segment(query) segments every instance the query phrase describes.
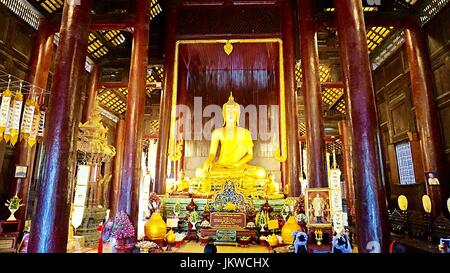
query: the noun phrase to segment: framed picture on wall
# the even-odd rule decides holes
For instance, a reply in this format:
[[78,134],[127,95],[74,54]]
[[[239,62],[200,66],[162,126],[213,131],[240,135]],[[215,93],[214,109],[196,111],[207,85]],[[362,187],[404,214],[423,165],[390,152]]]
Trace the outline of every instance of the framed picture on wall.
[[27,176],[27,166],[22,166],[16,165],[15,174],[15,178],[26,178]]
[[440,185],[439,179],[437,173],[435,172],[425,172],[426,182],[427,180],[428,185]]
[[306,188],[305,208],[307,216],[307,226],[312,227],[332,227],[332,221],[330,201],[330,192],[329,188]]

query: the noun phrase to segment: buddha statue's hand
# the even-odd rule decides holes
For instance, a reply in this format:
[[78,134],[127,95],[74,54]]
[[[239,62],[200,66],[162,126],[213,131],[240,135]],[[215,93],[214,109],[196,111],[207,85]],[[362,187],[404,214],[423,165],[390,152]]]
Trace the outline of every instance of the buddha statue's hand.
[[204,173],[209,173],[212,167],[212,162],[210,160],[206,160],[204,164],[203,169]]
[[243,161],[240,161],[236,162],[232,164],[233,168],[241,168],[245,166],[247,164]]

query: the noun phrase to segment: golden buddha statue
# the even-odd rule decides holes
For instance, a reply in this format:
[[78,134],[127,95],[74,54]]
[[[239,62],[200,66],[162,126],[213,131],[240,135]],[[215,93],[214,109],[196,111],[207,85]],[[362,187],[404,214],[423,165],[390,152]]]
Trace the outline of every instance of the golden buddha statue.
[[271,173],[270,172],[268,176],[269,180],[265,185],[264,194],[263,193],[263,198],[268,199],[280,199],[284,198],[284,194],[279,192],[280,191],[276,188],[274,175]]
[[[247,164],[253,157],[253,143],[250,131],[239,126],[240,109],[240,105],[234,101],[234,98],[231,93],[228,102],[224,104],[222,109],[224,121],[224,127],[216,129],[212,132],[209,154],[202,168],[197,168],[195,177],[201,181],[199,191],[201,193],[209,193],[213,190],[211,186],[213,181],[223,183],[225,179],[233,179],[238,184],[245,194],[254,196],[256,192],[256,182],[267,180],[266,170],[264,168]],[[217,152],[220,144],[220,152],[216,161]]]

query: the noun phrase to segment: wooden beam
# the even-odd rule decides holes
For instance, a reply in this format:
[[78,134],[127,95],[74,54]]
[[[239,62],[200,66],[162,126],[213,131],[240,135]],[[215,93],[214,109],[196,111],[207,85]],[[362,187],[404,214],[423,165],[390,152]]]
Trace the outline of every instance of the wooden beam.
[[[104,82],[100,83],[100,88],[103,89],[111,89],[124,88],[128,88],[128,82]],[[147,83],[146,86],[148,88],[159,88],[161,85],[161,83],[157,82],[153,82],[151,83]]]
[[[392,26],[395,28],[403,28],[405,24],[413,14],[402,12],[395,12],[397,13],[389,12],[368,12],[364,14],[364,20],[367,28],[374,27],[383,26],[387,27],[388,26]],[[317,26],[320,30],[323,25],[335,27],[336,25],[335,15],[334,12],[327,12],[327,14],[317,14],[318,18],[317,22]]]
[[143,139],[158,139],[158,134],[147,134],[143,136]]
[[[91,32],[107,30],[116,30],[129,31],[133,26],[134,21],[134,17],[128,16],[117,18],[92,18],[90,26],[90,30]],[[62,22],[58,19],[50,22],[50,23],[54,32],[59,32],[60,27]]]
[[123,114],[121,114],[114,110],[109,107],[102,102],[99,102],[99,106],[114,114],[115,115],[120,118],[123,117]]
[[[325,136],[323,139],[324,142],[334,142],[340,139],[340,137],[338,136]],[[302,135],[298,137],[299,141],[302,142],[306,142],[306,138],[305,135]]]
[[[342,82],[321,82],[321,88],[344,88],[344,83]],[[299,82],[297,86],[301,88],[303,84],[303,82]]]

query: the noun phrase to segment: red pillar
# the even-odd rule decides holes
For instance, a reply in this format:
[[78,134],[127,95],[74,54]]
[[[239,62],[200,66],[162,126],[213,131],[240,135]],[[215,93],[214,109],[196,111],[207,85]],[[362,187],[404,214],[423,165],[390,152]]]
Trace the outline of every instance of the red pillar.
[[301,64],[303,76],[303,83],[302,87],[304,100],[305,112],[306,138],[308,181],[310,188],[319,188],[328,186],[326,162],[326,154],[324,138],[324,122],[322,106],[322,102],[320,78],[319,59],[317,44],[317,37],[315,28],[314,9],[314,4],[313,0],[297,0],[298,7],[301,53]]
[[64,5],[59,43],[56,58],[56,64],[47,118],[46,130],[44,139],[45,151],[45,158],[43,172],[43,177],[38,186],[36,212],[32,221],[29,248],[29,252],[66,252],[67,248],[68,232],[72,187],[71,182],[73,178],[73,159],[75,155],[75,146],[77,138],[77,128],[79,120],[80,106],[77,101],[81,94],[78,85],[83,73],[85,65],[89,31],[91,0],[69,1]]
[[175,34],[176,20],[176,9],[173,3],[170,3],[168,11],[167,22],[164,67],[164,84],[161,97],[160,109],[159,128],[157,151],[156,155],[155,174],[155,191],[159,194],[164,194],[166,189],[166,181],[168,158],[168,151],[170,124],[170,120],[172,93],[177,91],[176,90],[172,90],[173,76],[174,69],[178,69],[174,65],[174,59],[176,40]]
[[282,15],[283,19],[282,24],[284,63],[284,82],[286,102],[286,120],[287,142],[287,160],[282,164],[284,183],[289,185],[289,196],[299,196],[301,192],[301,186],[299,178],[300,159],[298,137],[298,117],[296,96],[295,73],[295,54],[294,31],[294,18],[290,1],[284,1],[283,4]]
[[353,162],[355,178],[355,197],[356,219],[359,251],[363,253],[368,252],[387,252],[389,240],[389,231],[387,225],[386,200],[380,176],[380,170],[377,144],[378,126],[374,92],[368,53],[365,24],[361,1],[341,0],[334,0],[341,51],[342,64],[349,92],[349,115],[352,121],[353,129]]
[[284,58],[285,88],[286,110],[287,149],[287,161],[282,164],[284,173],[285,184],[289,184],[289,196],[299,196],[301,193],[301,185],[299,179],[299,166],[300,158],[299,153],[298,130],[298,116],[296,96],[295,73],[295,50],[292,7],[289,1],[284,1],[283,4],[282,15],[283,19],[282,22],[283,48],[284,56],[279,56]]
[[442,213],[443,202],[447,197],[447,174],[444,152],[436,103],[434,99],[432,80],[432,75],[426,39],[424,32],[416,22],[410,22],[406,25],[405,32],[405,44],[407,52],[410,71],[412,98],[414,104],[416,123],[420,139],[422,154],[422,159],[425,172],[436,172],[439,178],[440,185],[430,185],[425,181],[427,195],[429,195],[432,201],[432,216],[435,217]]
[[118,207],[118,211],[125,211],[136,229],[138,227],[139,199],[140,182],[142,178],[141,168],[142,144],[144,117],[144,112],[146,97],[146,81],[148,65],[149,33],[150,24],[149,5],[149,0],[136,0],[136,16],[133,37],[133,42],[129,84],[128,89],[127,108],[125,120],[125,128],[126,136],[124,142],[124,151],[122,165],[121,182],[119,194]]
[[101,69],[98,64],[94,64],[92,70],[90,74],[89,83],[86,98],[86,100],[84,104],[82,117],[81,122],[84,123],[89,119],[92,114],[94,110],[95,102],[98,93],[99,87],[100,75]]
[[[33,178],[34,161],[36,153],[36,145],[31,148],[30,149],[26,141],[20,141],[17,145],[14,152],[14,166],[11,172],[11,179],[12,183],[10,187],[10,197],[17,194],[25,206],[19,209],[15,217],[20,221],[20,230],[22,230],[26,219],[29,189]],[[50,66],[53,53],[53,40],[54,36],[47,21],[41,20],[38,29],[38,34],[35,41],[34,50],[31,61],[30,70],[28,75],[28,79],[31,84],[39,88],[46,89]],[[18,165],[27,167],[27,178],[14,178],[15,168]],[[43,95],[39,101],[43,102]],[[40,90],[35,90],[36,92],[40,92]]]
[[123,119],[120,119],[117,124],[116,132],[115,141],[116,154],[113,161],[112,180],[110,191],[109,201],[110,207],[110,213],[111,217],[115,216],[117,212],[118,199],[120,186],[120,181],[123,157],[123,151],[124,147],[123,145],[125,136],[124,125],[125,123]]

